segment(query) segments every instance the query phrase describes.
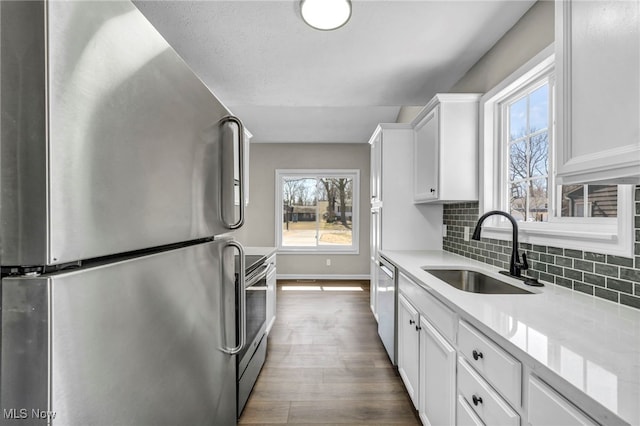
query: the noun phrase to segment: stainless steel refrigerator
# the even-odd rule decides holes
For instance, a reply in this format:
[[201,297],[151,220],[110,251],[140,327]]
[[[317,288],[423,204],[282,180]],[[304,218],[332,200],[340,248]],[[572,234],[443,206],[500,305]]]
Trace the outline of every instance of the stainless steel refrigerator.
[[236,416],[236,355],[240,338],[236,334],[236,297],[242,302],[243,285],[234,288],[234,252],[240,248],[229,233],[242,225],[242,211],[236,218],[234,203],[235,178],[242,180],[242,154],[234,168],[234,151],[242,151],[242,126],[201,82],[132,3],[125,1],[34,1],[0,2],[0,108],[0,262],[2,266],[0,406],[3,423],[70,425],[234,425]]

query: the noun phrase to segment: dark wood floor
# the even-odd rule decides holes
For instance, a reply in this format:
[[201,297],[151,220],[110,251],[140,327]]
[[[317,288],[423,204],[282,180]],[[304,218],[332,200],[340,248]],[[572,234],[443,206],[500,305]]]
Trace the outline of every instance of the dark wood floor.
[[[267,360],[241,417],[239,424],[306,424],[415,425],[419,424],[400,378],[395,372],[377,335],[377,326],[369,307],[369,282],[337,282],[333,281],[305,283],[278,281],[277,318],[269,337]],[[282,289],[292,285],[325,286],[360,286],[364,291],[288,291]]]

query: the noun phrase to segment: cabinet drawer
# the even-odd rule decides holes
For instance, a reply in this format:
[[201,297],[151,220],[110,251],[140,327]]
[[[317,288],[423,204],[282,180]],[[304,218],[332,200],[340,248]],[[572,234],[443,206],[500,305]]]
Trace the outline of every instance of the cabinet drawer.
[[482,421],[484,424],[495,426],[520,426],[520,417],[490,386],[462,357],[458,357],[458,392],[465,400]]
[[457,321],[456,314],[433,296],[426,290],[401,273],[400,272],[398,282],[399,290],[403,292],[420,313],[429,320],[442,335],[450,342],[455,343],[456,329]]
[[456,413],[457,419],[456,426],[484,426],[484,424],[475,413],[466,401],[463,396],[459,395],[458,394],[457,409]]
[[530,375],[528,385],[528,421],[533,426],[549,426],[561,424],[567,426],[593,426],[597,425],[572,404],[547,385],[535,377]]
[[519,407],[521,403],[522,364],[466,322],[460,321],[459,325],[458,340],[459,351],[463,354],[470,364],[510,402]]

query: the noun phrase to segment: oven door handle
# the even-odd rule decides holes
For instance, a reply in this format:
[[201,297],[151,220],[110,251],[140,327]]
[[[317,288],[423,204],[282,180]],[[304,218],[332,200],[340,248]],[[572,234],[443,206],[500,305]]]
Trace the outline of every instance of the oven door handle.
[[[246,343],[247,326],[246,321],[246,295],[245,278],[244,274],[238,274],[238,290],[237,295],[239,292],[238,317],[240,322],[239,333],[239,342],[238,346],[232,348],[226,347],[221,348],[223,352],[233,355],[238,353],[242,350]],[[240,268],[241,272],[245,270],[245,255],[243,246],[239,243],[235,241],[229,241],[226,245],[226,247],[234,247],[239,251]]]
[[256,283],[257,282],[266,277],[269,266],[270,265],[266,264],[260,267],[258,271],[253,272],[248,278],[247,276],[245,287],[250,287]]
[[267,270],[266,274],[267,276],[271,274],[276,268],[274,263],[272,262],[270,262],[267,266]]

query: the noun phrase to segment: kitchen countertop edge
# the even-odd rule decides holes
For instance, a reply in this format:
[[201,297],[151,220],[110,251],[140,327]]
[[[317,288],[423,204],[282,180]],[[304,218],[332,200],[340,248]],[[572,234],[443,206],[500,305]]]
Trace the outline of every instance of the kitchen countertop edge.
[[261,255],[266,257],[267,258],[274,254],[276,251],[276,247],[244,247],[245,255]]
[[[499,268],[445,251],[413,251],[381,250],[380,254],[396,265],[398,269],[468,322],[495,341],[506,350],[529,365],[532,372],[575,403],[596,420],[608,425],[640,424],[640,315],[640,311],[602,299],[548,283],[543,288],[531,288],[514,279],[498,275]],[[424,267],[440,268],[461,267],[483,272],[535,293],[531,295],[493,295],[469,293],[456,289],[424,271]],[[582,386],[555,360],[548,359],[550,347],[558,353],[571,353],[575,359],[582,359],[585,367],[595,365],[603,377],[616,380],[616,408],[611,406],[610,394],[602,394],[604,384],[588,382],[587,371]],[[548,342],[547,351],[540,351],[541,346],[519,341],[504,326],[505,322],[523,327],[527,335],[535,333],[541,342]]]

